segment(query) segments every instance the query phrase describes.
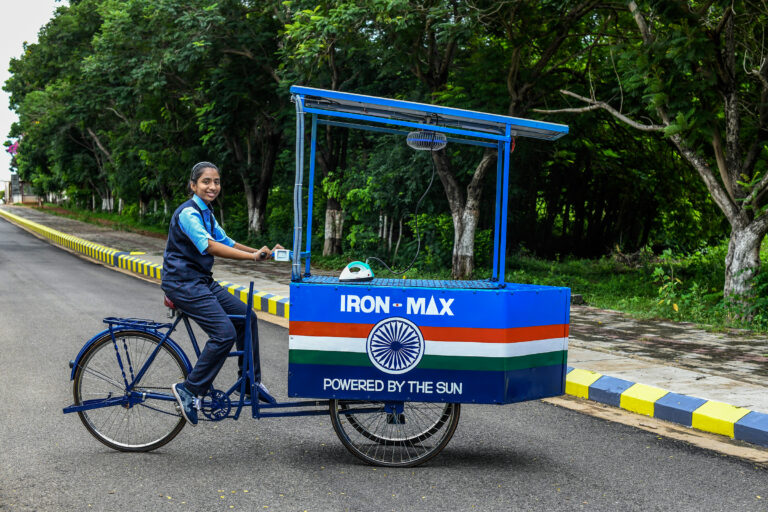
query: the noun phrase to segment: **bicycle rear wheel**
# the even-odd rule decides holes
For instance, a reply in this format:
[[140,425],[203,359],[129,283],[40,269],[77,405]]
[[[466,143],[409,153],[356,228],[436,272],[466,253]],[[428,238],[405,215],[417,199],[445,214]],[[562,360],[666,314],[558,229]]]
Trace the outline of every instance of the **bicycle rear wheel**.
[[[152,399],[148,398],[131,406],[126,404],[80,411],[78,415],[86,428],[96,439],[115,450],[132,452],[153,450],[164,445],[174,438],[186,424],[178,411],[170,387],[173,383],[184,381],[188,372],[179,355],[166,345],[162,345],[141,380],[134,388],[135,392],[160,393],[169,396],[169,400]],[[94,343],[83,356],[75,372],[73,391],[75,404],[80,405],[87,401],[96,401],[127,396],[125,380],[132,381],[161,341],[157,336],[142,331],[120,331],[114,333],[116,344],[108,333]],[[118,364],[118,355],[122,364]]]
[[330,411],[332,424],[340,440],[349,451],[362,460],[370,464],[391,467],[411,467],[424,463],[438,454],[448,443],[456,430],[460,416],[460,403],[432,403],[406,402],[402,404],[402,410],[392,403],[330,400]]

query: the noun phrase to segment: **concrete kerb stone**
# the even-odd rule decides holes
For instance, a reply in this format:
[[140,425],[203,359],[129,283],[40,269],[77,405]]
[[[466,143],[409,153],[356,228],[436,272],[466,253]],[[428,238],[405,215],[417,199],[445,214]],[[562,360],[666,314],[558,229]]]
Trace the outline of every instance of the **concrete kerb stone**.
[[[64,247],[110,266],[115,267],[134,274],[157,280],[161,280],[162,270],[162,265],[152,263],[137,257],[142,252],[126,252],[107,247],[55,230],[0,209],[0,215],[16,225],[46,239],[55,244]],[[290,308],[289,299],[275,294],[254,290],[253,297],[253,309],[288,319]],[[225,281],[218,281],[220,285],[246,304],[248,288]]]
[[607,404],[640,414],[668,421],[707,432],[724,435],[734,439],[768,447],[768,415],[716,401],[682,395],[659,388],[612,377],[593,372],[568,367],[566,378],[566,394]]
[[[732,438],[768,448],[768,414],[762,413],[716,401],[679,394],[659,388],[612,377],[592,371],[568,367],[565,386],[566,394],[603,403],[630,411],[704,431],[728,436]],[[104,263],[138,275],[160,280],[162,267],[136,257],[138,253],[123,252],[57,231],[0,209],[0,215],[13,223],[54,243]],[[290,302],[288,298],[260,291],[253,291],[253,309],[289,319]],[[224,281],[219,281],[220,285],[243,302],[247,302],[248,287]]]

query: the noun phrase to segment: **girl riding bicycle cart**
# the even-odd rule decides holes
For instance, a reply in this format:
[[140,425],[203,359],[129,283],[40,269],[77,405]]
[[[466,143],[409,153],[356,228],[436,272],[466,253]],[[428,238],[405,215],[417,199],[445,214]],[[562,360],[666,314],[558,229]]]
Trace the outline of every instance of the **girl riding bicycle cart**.
[[[288,396],[308,400],[264,404],[236,392],[256,388],[255,361],[245,356],[243,375],[227,389],[212,389],[202,398],[201,411],[204,420],[236,419],[247,405],[253,418],[329,414],[339,439],[353,454],[369,463],[387,466],[413,466],[429,460],[446,446],[458,425],[461,403],[505,404],[561,395],[565,384],[570,295],[567,288],[506,283],[504,278],[507,224],[507,196],[511,147],[516,137],[554,140],[568,133],[567,126],[425,104],[296,86],[290,88],[297,112],[296,169],[290,310]],[[436,150],[447,144],[467,144],[497,149],[497,167],[492,278],[472,281],[373,278],[354,273],[352,280],[310,275],[312,210],[318,125],[405,135],[411,148]],[[75,403],[63,412],[77,412],[88,430],[99,440],[118,450],[145,452],[169,442],[185,424],[176,408],[170,384],[183,381],[192,367],[186,354],[169,335],[183,321],[197,355],[201,354],[187,317],[182,314],[172,324],[121,318],[104,319],[110,327],[90,340],[72,363]],[[311,114],[311,128],[306,226],[303,211],[305,114]],[[118,409],[125,420],[141,413],[144,422],[131,424],[147,430],[118,428],[104,417]],[[252,354],[248,325],[244,348],[232,356]]]

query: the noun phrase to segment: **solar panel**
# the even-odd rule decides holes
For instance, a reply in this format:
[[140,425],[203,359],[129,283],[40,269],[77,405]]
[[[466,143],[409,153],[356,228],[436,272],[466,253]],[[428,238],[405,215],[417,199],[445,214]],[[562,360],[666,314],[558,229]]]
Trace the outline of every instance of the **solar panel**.
[[427,124],[504,136],[508,125],[511,131],[511,136],[529,137],[538,139],[555,140],[568,133],[568,126],[559,124],[461,109],[407,101],[299,86],[291,86],[291,92],[303,97],[304,106],[309,109],[332,116],[344,113],[355,116],[362,116],[363,120],[386,123],[391,120],[410,123]]

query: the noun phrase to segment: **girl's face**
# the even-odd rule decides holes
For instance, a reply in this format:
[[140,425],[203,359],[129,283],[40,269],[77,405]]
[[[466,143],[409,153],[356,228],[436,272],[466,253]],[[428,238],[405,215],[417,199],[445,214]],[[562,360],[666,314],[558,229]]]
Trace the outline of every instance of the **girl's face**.
[[208,167],[206,167],[196,182],[190,182],[190,186],[193,192],[207,204],[212,203],[220,193],[221,188],[219,172],[215,169]]

